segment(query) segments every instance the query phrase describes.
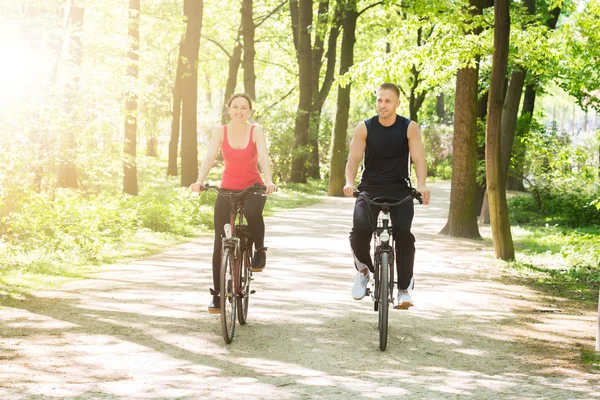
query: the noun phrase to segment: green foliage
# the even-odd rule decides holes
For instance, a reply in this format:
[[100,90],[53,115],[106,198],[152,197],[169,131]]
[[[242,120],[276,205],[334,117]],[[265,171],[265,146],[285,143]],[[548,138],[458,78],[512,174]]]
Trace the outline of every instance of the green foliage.
[[452,163],[451,155],[452,151],[452,127],[441,124],[428,124],[422,127],[422,136],[425,147],[428,171],[428,176],[435,176],[441,179],[448,179],[451,177]]
[[596,301],[600,284],[600,248],[599,244],[600,230],[597,226],[576,229],[550,225],[542,226],[525,225],[519,227],[515,236],[515,247],[519,254],[520,261],[512,265],[539,284],[552,290],[553,294],[592,302]]
[[598,92],[600,85],[600,71],[597,66],[600,58],[600,13],[600,0],[590,0],[585,2],[585,8],[582,12],[574,14],[570,23],[563,26],[561,39],[566,53],[561,53],[560,63],[558,67],[558,82],[563,89],[576,98],[580,106],[585,109],[591,107],[600,112],[600,96]]

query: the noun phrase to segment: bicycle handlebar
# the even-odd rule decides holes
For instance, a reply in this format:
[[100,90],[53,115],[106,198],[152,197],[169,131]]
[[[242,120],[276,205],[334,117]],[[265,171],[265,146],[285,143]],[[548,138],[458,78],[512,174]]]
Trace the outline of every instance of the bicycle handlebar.
[[360,197],[366,201],[370,204],[377,206],[384,206],[393,207],[398,206],[408,201],[413,199],[417,199],[421,205],[423,202],[420,191],[419,193],[415,188],[410,188],[410,194],[403,199],[399,200],[394,198],[382,197],[377,197],[372,199],[368,197],[360,191],[356,190],[353,192],[353,196],[356,198]]
[[243,197],[246,193],[250,192],[257,193],[266,191],[266,186],[262,185],[255,181],[255,184],[248,187],[241,191],[234,191],[225,189],[215,186],[208,184],[200,186],[200,191],[214,190],[218,192],[219,194],[227,196],[233,196],[237,198]]

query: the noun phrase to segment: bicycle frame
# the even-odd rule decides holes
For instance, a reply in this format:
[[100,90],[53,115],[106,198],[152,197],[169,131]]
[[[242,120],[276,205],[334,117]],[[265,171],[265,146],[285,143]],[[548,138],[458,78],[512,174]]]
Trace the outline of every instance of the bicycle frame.
[[[232,248],[235,262],[234,267],[234,284],[236,296],[243,296],[241,282],[239,282],[240,270],[242,262],[241,251],[241,238],[238,236],[237,227],[244,225],[243,202],[241,199],[236,199],[232,196],[230,199],[231,206],[230,217],[230,222],[224,225],[225,237],[222,242],[221,255],[226,248]],[[239,222],[236,225],[236,216]]]
[[[374,272],[376,284],[375,287],[375,292],[372,296],[374,301],[379,302],[384,301],[378,297],[379,295],[378,291],[379,287],[378,277],[379,279],[379,270],[381,266],[381,255],[383,252],[387,252],[390,266],[394,264],[394,244],[391,233],[392,227],[390,224],[390,215],[389,208],[384,208],[380,209],[377,219],[377,224],[373,233],[374,251]],[[394,269],[390,268],[389,272],[390,276],[390,282],[392,285],[395,283],[393,279]],[[390,301],[393,301],[393,290],[390,290]]]

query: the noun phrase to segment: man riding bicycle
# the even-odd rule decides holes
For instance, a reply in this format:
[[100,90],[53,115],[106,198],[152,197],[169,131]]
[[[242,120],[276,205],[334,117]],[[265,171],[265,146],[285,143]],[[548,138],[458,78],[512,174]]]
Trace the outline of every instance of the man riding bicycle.
[[[426,186],[427,169],[424,148],[418,124],[395,113],[400,104],[398,87],[391,83],[383,83],[377,90],[377,99],[376,103],[377,115],[358,124],[351,141],[345,174],[346,180],[343,193],[350,198],[356,189],[355,181],[360,161],[364,158],[361,179],[358,189],[371,198],[384,197],[401,199],[410,194],[410,159],[415,165],[417,180],[417,191],[421,193],[424,205],[429,203],[430,193]],[[398,308],[406,309],[414,304],[409,292],[414,287],[413,272],[415,249],[415,239],[410,230],[414,214],[414,203],[407,202],[390,210],[395,244],[398,284]],[[374,268],[370,252],[370,243],[376,222],[377,210],[370,208],[363,199],[358,198],[355,204],[352,229],[350,233],[350,243],[353,253],[357,274],[352,290],[353,299],[360,300],[366,296],[370,275]]]

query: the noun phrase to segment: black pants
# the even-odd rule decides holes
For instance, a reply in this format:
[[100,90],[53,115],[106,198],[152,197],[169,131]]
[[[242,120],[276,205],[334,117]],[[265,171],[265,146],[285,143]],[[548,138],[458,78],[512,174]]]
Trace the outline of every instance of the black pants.
[[[214,222],[215,236],[212,263],[214,289],[218,292],[220,291],[220,275],[221,255],[222,239],[224,236],[224,225],[230,222],[230,218],[231,206],[228,198],[218,195],[215,202],[214,213]],[[264,246],[265,228],[264,220],[262,214],[266,201],[266,197],[252,193],[247,193],[244,198],[244,215],[256,249]]]
[[[413,201],[409,201],[390,210],[390,217],[392,225],[393,238],[395,243],[395,253],[398,282],[398,288],[402,290],[407,289],[413,276],[415,249],[415,239],[410,231],[414,214],[414,206]],[[352,229],[350,233],[350,244],[355,258],[355,267],[359,270],[367,268],[373,273],[374,269],[370,250],[373,232],[376,226],[379,209],[374,206],[369,207],[363,199],[358,198],[355,204]],[[407,188],[395,190],[369,190],[367,194],[369,198],[381,196],[402,199],[410,194]]]

